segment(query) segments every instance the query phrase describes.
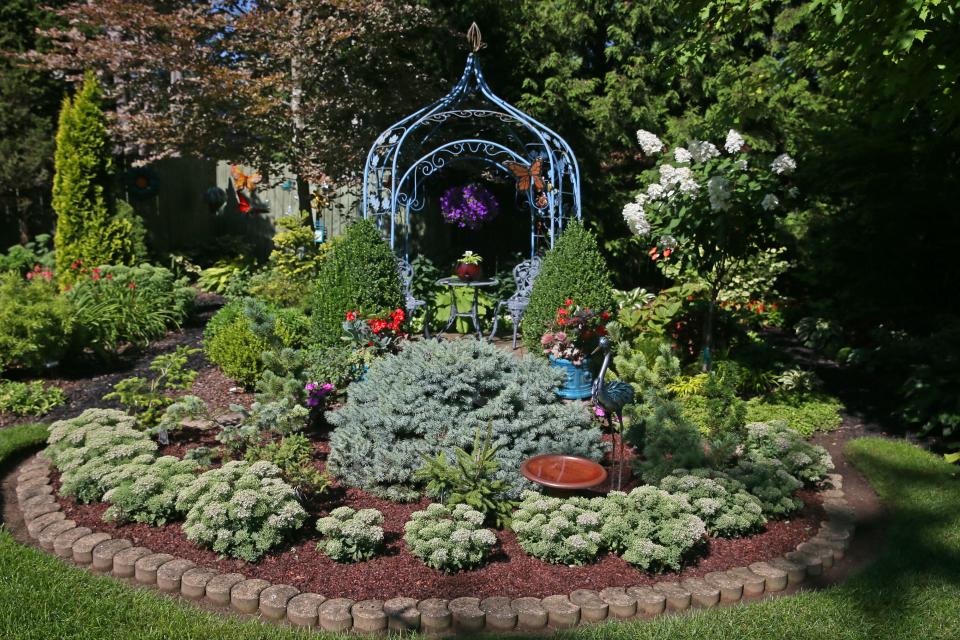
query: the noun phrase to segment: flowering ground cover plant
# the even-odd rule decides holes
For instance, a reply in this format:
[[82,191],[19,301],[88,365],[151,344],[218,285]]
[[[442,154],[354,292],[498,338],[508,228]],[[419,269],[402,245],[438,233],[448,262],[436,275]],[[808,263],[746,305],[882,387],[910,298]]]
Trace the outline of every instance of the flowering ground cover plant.
[[598,312],[581,306],[569,297],[557,310],[554,320],[542,336],[540,341],[546,355],[559,359],[566,359],[576,365],[582,364],[596,345],[599,338],[607,333],[606,324],[610,317],[607,311]]
[[684,497],[690,504],[694,513],[703,520],[709,534],[721,537],[734,537],[744,535],[762,527],[766,523],[761,502],[755,497],[747,492],[743,484],[721,473],[703,469],[688,470],[678,469],[669,476],[662,479],[659,486],[670,493]]
[[528,553],[547,562],[575,565],[593,562],[601,551],[603,540],[600,532],[602,516],[596,508],[599,503],[592,503],[584,498],[563,499],[545,496],[532,491],[526,491],[518,509],[514,514],[511,525],[521,547]]
[[476,567],[484,563],[497,541],[494,531],[483,528],[485,515],[462,503],[451,507],[433,502],[424,510],[414,512],[404,527],[405,531],[404,540],[411,552],[432,568],[448,573]]
[[178,492],[193,482],[200,467],[196,461],[168,456],[155,458],[151,455],[144,455],[116,468],[105,477],[105,484],[113,487],[103,495],[103,501],[112,504],[103,515],[105,521],[140,522],[156,525],[162,525],[177,518],[180,514],[175,508]]
[[441,214],[446,222],[462,229],[476,230],[497,216],[500,208],[498,202],[492,193],[483,185],[470,184],[448,188],[441,196],[440,200]]
[[382,513],[375,509],[364,509],[356,510],[346,506],[342,506],[332,510],[330,516],[318,519],[316,528],[325,537],[316,547],[336,562],[354,562],[370,559],[382,550],[384,541],[384,532],[381,526],[384,519]]

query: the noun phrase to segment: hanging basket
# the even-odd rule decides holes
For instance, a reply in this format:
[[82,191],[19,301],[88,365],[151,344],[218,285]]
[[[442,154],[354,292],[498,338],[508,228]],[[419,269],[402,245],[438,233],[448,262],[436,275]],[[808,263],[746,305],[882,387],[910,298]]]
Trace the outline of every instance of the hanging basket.
[[450,224],[462,229],[476,230],[497,216],[499,212],[499,203],[491,192],[484,186],[472,183],[460,186],[452,187],[444,192],[440,200],[441,212],[445,221]]

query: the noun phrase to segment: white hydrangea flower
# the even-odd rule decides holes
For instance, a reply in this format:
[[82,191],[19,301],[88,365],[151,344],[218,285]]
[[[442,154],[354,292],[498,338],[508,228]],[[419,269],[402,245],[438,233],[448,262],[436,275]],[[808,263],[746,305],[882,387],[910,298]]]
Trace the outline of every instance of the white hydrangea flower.
[[[651,226],[645,215],[642,204],[636,201],[633,201],[626,204],[623,209],[622,214],[625,221],[632,232],[638,236],[647,236],[650,232]],[[546,507],[533,507],[540,511]]]
[[664,187],[658,183],[651,183],[647,188],[646,194],[646,198],[651,201],[657,200],[663,197],[665,193]]
[[699,185],[689,167],[675,167],[669,164],[665,164],[660,167],[660,173],[659,182],[665,190],[666,197],[671,197],[676,190],[685,195],[693,195],[698,191]]
[[644,153],[648,155],[652,155],[660,152],[663,147],[662,141],[654,134],[645,130],[641,129],[636,132],[637,139],[640,146]]
[[730,129],[727,134],[724,145],[724,147],[728,154],[734,154],[739,152],[745,144],[745,140],[737,131]]
[[677,147],[674,152],[674,158],[677,163],[684,164],[690,163],[692,159],[692,155],[690,151],[683,147]]
[[788,175],[796,169],[796,163],[788,154],[784,153],[776,157],[772,162],[770,166],[771,170],[778,175]]
[[761,205],[764,210],[770,211],[775,209],[779,207],[780,203],[779,199],[773,194],[768,193],[762,198]]
[[690,151],[692,158],[695,162],[704,162],[714,157],[718,157],[720,153],[716,146],[707,141],[693,141],[688,144],[688,150]]
[[715,211],[724,211],[730,209],[730,202],[731,194],[729,181],[725,178],[721,176],[713,176],[709,178],[707,186],[711,209]]

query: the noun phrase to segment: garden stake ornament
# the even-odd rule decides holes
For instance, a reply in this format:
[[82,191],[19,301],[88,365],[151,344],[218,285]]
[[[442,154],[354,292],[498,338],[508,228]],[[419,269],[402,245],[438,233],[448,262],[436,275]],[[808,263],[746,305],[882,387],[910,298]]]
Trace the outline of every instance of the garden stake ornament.
[[624,437],[625,433],[622,415],[623,408],[634,400],[635,391],[631,385],[619,380],[604,382],[605,375],[610,365],[612,353],[612,344],[609,338],[605,336],[601,336],[598,347],[593,352],[603,351],[604,356],[600,370],[593,384],[591,399],[594,405],[602,408],[607,419],[608,425],[613,429],[612,415],[616,415],[619,425],[619,456],[615,448],[614,453],[618,460],[616,490],[620,490],[622,485],[623,468],[625,460]]

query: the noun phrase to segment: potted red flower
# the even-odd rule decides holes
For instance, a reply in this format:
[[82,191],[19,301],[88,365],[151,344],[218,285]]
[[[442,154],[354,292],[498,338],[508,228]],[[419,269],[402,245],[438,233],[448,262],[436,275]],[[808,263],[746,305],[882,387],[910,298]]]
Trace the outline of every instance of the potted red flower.
[[591,396],[592,376],[588,367],[589,355],[596,346],[600,337],[606,334],[606,324],[610,317],[608,311],[598,312],[576,304],[574,300],[568,299],[558,308],[554,320],[541,338],[541,344],[553,367],[563,368],[567,375],[566,383],[556,392],[565,399],[585,399]]

